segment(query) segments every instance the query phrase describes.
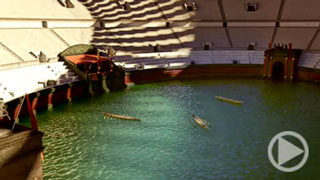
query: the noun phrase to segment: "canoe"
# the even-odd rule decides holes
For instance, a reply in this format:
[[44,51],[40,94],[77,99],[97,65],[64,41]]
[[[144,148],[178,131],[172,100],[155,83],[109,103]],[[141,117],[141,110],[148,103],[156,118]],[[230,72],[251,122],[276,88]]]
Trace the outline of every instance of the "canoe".
[[192,115],[192,116],[194,120],[199,126],[203,128],[208,129],[208,125],[206,124],[204,120],[195,115]]
[[241,104],[244,102],[242,101],[236,100],[224,97],[219,96],[215,96],[216,99],[226,102],[237,104]]
[[104,111],[103,115],[104,113],[104,117],[114,118],[126,120],[135,121],[142,121],[140,119],[128,116],[118,115],[116,114],[106,113]]

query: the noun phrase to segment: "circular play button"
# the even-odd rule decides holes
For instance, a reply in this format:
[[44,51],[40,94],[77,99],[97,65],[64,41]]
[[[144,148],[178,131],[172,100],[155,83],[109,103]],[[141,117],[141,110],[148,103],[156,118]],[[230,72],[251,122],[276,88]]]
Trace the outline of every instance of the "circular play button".
[[[299,134],[295,132],[291,131],[283,131],[274,136],[271,140],[268,146],[268,157],[272,165],[279,170],[285,172],[292,172],[297,170],[301,168],[306,162],[308,158],[309,154],[309,148],[307,143],[305,139]],[[283,166],[285,163],[300,155],[304,154],[302,159],[299,163],[292,167],[287,167]],[[299,140],[303,146],[303,149],[300,148],[283,138],[285,136],[291,136]],[[278,161],[276,162],[274,157],[273,156],[272,150],[276,142],[278,142]]]

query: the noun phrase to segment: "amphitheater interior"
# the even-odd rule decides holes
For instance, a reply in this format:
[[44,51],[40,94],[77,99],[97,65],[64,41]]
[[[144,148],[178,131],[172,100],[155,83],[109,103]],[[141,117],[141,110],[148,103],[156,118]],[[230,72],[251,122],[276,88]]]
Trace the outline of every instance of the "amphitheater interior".
[[[28,93],[44,89],[43,81],[52,79],[61,84],[80,80],[61,63],[57,62],[58,53],[70,46],[77,44],[91,44],[102,50],[107,46],[113,47],[117,52],[115,62],[129,71],[141,66],[145,69],[157,68],[184,67],[190,63],[201,64],[232,64],[235,60],[240,64],[263,64],[264,52],[268,47],[268,42],[284,44],[293,43],[293,48],[303,50],[298,66],[316,69],[320,68],[319,59],[320,42],[319,29],[319,23],[320,13],[317,8],[320,3],[316,0],[303,1],[295,0],[260,0],[256,2],[231,0],[203,0],[199,1],[179,0],[86,0],[73,1],[51,0],[46,1],[36,0],[28,2],[22,0],[8,1],[3,0],[0,12],[0,84],[0,95],[7,102]],[[254,50],[248,50],[248,46],[252,46]]]
[[57,86],[75,83],[82,80],[62,62],[58,60],[58,54],[70,46],[81,44],[91,44],[104,53],[108,47],[114,48],[117,52],[113,60],[115,64],[123,67],[126,72],[155,69],[183,69],[192,65],[252,65],[263,69],[265,57],[265,51],[269,48],[269,44],[286,47],[290,43],[293,49],[302,50],[297,67],[314,72],[320,72],[320,6],[320,0],[175,0],[34,0],[30,1],[22,0],[0,0],[0,98],[5,104],[29,94]]

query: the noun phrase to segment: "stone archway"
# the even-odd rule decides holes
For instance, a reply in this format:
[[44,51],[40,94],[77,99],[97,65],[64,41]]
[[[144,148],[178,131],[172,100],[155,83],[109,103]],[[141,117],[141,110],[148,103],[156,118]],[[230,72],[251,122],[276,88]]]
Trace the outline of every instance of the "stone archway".
[[278,61],[274,63],[273,62],[272,68],[272,72],[271,79],[283,80],[284,79],[285,67],[283,63],[284,62]]

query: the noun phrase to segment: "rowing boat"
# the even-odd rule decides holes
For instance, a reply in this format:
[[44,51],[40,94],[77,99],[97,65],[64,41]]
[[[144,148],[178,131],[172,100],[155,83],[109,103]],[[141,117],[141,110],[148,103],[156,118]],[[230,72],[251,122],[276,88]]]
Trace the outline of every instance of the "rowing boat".
[[104,113],[104,117],[114,118],[126,120],[135,121],[142,121],[140,119],[128,116],[118,115],[116,114],[106,113],[104,111],[103,115]]
[[204,120],[193,114],[192,116],[194,120],[199,126],[203,128],[208,129],[208,125],[206,124]]
[[237,104],[241,104],[244,102],[242,101],[236,100],[224,97],[219,96],[215,96],[216,99],[226,102]]

